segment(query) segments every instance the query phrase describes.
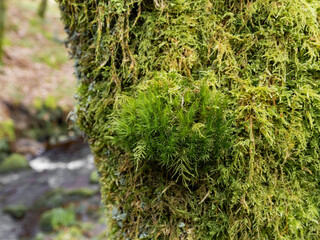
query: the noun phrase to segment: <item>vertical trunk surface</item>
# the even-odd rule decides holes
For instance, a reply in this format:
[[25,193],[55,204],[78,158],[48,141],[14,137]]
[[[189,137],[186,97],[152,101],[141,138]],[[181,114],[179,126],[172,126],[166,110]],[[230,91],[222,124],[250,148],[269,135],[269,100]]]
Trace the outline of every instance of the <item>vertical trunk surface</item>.
[[3,53],[3,46],[4,38],[5,22],[5,0],[0,0],[0,63],[2,63]]
[[46,13],[47,7],[47,0],[41,0],[41,2],[39,6],[38,13],[39,17],[44,18]]

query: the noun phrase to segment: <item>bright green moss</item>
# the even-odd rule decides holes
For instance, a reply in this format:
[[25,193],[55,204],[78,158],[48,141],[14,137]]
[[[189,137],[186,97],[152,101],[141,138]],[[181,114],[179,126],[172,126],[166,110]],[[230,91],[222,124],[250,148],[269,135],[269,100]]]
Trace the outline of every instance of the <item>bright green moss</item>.
[[74,225],[76,222],[76,217],[74,212],[72,209],[54,208],[56,209],[49,210],[45,212],[41,215],[40,222],[41,229],[45,231],[49,231],[56,230],[62,227],[66,227]]
[[221,157],[226,155],[226,151],[230,149],[231,145],[230,134],[232,128],[225,118],[227,103],[225,97],[216,90],[214,91],[209,89],[208,82],[203,83],[199,82],[188,83],[188,78],[177,80],[175,73],[159,75],[155,81],[148,82],[138,90],[134,97],[124,96],[117,104],[117,109],[112,120],[112,129],[114,133],[112,140],[113,144],[122,148],[125,152],[132,153],[132,158],[137,169],[145,164],[156,167],[161,166],[167,169],[173,177],[181,178],[186,187],[191,180],[199,177],[199,173],[204,174],[216,167]]
[[94,152],[101,179],[102,196],[113,220],[110,229],[110,239],[319,239],[320,175],[319,147],[320,135],[320,98],[319,91],[320,69],[319,60],[320,46],[319,1],[277,0],[236,1],[188,0],[152,0],[72,1],[58,0],[69,37],[69,44],[79,80],[76,110],[78,124],[86,133]]

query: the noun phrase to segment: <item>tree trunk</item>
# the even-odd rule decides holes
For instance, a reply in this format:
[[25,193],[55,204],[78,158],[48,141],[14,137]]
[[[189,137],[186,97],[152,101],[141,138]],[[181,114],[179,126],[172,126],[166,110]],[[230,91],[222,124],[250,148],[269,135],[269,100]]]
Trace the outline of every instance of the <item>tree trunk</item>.
[[45,16],[46,11],[47,7],[47,0],[41,0],[41,1],[38,11],[38,16],[42,18],[46,17]]
[[0,0],[0,64],[2,63],[3,51],[3,41],[4,37],[5,23],[5,0]]
[[320,66],[320,44],[319,1],[281,0],[111,0],[58,0],[69,39],[68,45],[75,60],[76,74],[79,80],[76,110],[77,124],[87,134],[101,178],[101,195],[111,216],[110,225],[111,239],[123,240],[150,239],[186,240],[239,239],[319,239],[320,229]]

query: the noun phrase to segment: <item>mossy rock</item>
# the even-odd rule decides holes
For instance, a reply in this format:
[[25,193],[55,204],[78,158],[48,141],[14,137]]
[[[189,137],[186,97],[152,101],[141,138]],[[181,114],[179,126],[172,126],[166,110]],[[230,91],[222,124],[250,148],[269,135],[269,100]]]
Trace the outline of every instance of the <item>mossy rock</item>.
[[22,170],[28,168],[29,166],[27,159],[22,155],[14,153],[15,154],[12,154],[8,157],[4,159],[4,161],[0,163],[0,173],[4,173],[13,171]]
[[56,230],[62,227],[66,227],[74,225],[76,222],[76,217],[74,211],[70,209],[56,208],[44,212],[41,216],[40,221],[41,230],[46,231],[51,231]]
[[214,1],[210,0],[157,0],[68,1],[58,0],[68,35],[71,53],[75,61],[76,75],[79,81],[75,110],[77,123],[86,134],[92,148],[99,173],[103,200],[112,217],[109,239],[187,239],[199,240],[228,239],[320,239],[320,189],[319,185],[320,167],[320,2],[316,0],[301,1],[297,0]]
[[27,207],[23,205],[8,205],[10,206],[6,206],[3,210],[3,212],[8,214],[14,218],[16,219],[20,219],[24,217],[27,211]]
[[81,188],[74,189],[72,190],[68,190],[61,188],[54,189],[51,191],[47,193],[36,203],[35,204],[35,208],[54,208],[63,206],[63,205],[73,201],[81,200],[87,198],[89,198],[97,194],[96,190],[89,188],[83,187]]
[[64,190],[61,188],[57,188],[48,192],[35,203],[34,206],[35,209],[48,209],[60,207],[65,203],[67,202],[64,196]]
[[64,196],[68,198],[76,199],[87,198],[94,196],[97,192],[96,190],[84,187],[75,189],[71,190],[68,190],[64,192]]

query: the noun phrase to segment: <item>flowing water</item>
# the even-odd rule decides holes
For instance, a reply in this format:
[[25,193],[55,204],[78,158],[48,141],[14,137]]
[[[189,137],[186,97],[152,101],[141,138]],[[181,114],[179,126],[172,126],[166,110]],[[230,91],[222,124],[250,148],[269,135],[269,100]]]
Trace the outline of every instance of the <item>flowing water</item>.
[[[97,190],[97,194],[89,199],[81,200],[84,204],[93,205],[98,209],[100,205],[100,198],[97,184],[89,184],[89,177],[91,173],[95,168],[92,155],[89,146],[79,139],[52,147],[41,155],[35,158],[30,161],[30,169],[22,171],[0,175],[0,210],[10,205],[24,205],[28,210],[25,216],[21,220],[16,220],[2,211],[0,211],[0,240],[15,240],[24,237],[32,238],[39,230],[39,219],[42,212],[46,210],[46,207],[36,207],[37,203],[49,192],[57,188],[66,190],[70,190],[82,188]],[[90,218],[84,213],[81,218],[85,220]]]

